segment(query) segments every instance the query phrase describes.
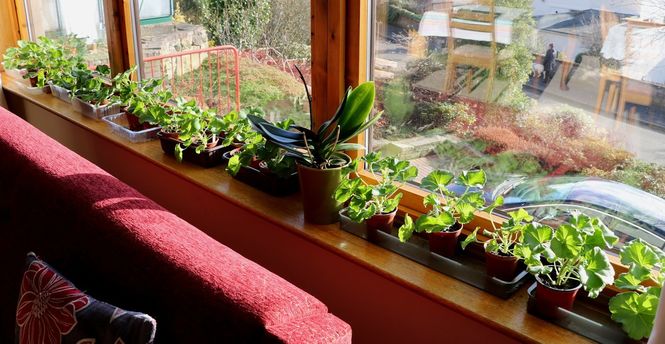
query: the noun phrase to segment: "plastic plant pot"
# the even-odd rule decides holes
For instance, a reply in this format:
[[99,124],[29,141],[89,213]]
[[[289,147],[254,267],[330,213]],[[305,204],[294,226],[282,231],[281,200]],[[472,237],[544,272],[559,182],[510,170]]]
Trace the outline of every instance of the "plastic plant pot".
[[458,222],[449,231],[439,232],[434,232],[429,234],[429,243],[430,251],[436,253],[445,257],[453,257],[456,253],[458,245],[458,240],[461,233],[462,226]]

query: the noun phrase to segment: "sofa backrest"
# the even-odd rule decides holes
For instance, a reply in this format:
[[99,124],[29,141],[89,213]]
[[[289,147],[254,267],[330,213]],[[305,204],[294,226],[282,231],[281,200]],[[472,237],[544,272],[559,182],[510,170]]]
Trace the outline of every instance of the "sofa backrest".
[[[0,107],[0,295],[0,343],[12,338],[20,277],[26,252],[33,251],[91,296],[129,310],[145,312],[155,317],[158,323],[157,343],[275,342],[306,343],[351,343],[351,330],[348,325],[328,312],[327,307],[317,299],[216,241],[91,163],[69,150],[8,111]],[[224,214],[211,214],[219,217],[222,227]],[[251,228],[228,228],[228,230],[251,230]],[[172,190],[173,196],[177,198],[178,190]]]

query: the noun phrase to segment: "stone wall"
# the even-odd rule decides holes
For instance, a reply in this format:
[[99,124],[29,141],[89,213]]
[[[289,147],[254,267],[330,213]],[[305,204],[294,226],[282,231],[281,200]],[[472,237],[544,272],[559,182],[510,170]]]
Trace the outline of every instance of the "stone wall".
[[[147,25],[142,25],[141,30],[141,41],[144,60],[151,57],[167,55],[178,52],[203,49],[209,47],[207,31],[202,26],[185,23],[166,23]],[[177,60],[164,60],[163,70],[161,63],[155,63],[152,67],[150,62],[145,62],[145,72],[148,77],[152,78],[163,77],[161,70],[165,71],[164,77],[171,78],[173,74],[180,75],[198,68],[208,55],[201,54]]]

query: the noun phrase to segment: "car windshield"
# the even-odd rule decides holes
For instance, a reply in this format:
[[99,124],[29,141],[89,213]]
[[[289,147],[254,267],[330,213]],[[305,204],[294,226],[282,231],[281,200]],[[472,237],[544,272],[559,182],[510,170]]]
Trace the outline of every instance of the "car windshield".
[[627,185],[596,178],[562,177],[552,177],[527,180],[519,180],[506,183],[498,188],[493,197],[502,194],[505,198],[505,203],[502,209],[508,211],[523,207],[540,220],[545,220],[555,226],[566,219],[571,211],[575,210],[593,214],[599,217],[622,238],[621,242],[633,238],[641,238],[661,248],[665,243],[665,221],[661,218],[665,211],[665,200]]

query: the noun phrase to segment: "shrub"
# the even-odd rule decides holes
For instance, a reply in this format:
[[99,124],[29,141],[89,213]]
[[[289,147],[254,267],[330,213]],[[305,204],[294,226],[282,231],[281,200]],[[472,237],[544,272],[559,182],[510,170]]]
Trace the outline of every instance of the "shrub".
[[426,77],[437,71],[441,70],[445,68],[446,59],[447,55],[437,54],[430,54],[429,56],[408,62],[406,66],[406,72],[404,77],[408,82],[413,83],[420,81]]
[[415,107],[413,100],[411,99],[410,90],[406,82],[400,78],[389,81],[383,85],[383,107],[386,117],[389,118],[391,125],[402,125],[407,118],[412,114]]
[[216,45],[233,45],[240,49],[257,48],[260,44],[265,30],[270,19],[271,9],[271,2],[268,0],[201,0],[197,7],[201,23],[206,27],[209,37],[214,41]]
[[623,183],[651,193],[660,197],[665,197],[665,167],[654,164],[641,161],[635,159],[631,159],[623,165],[619,166],[612,170],[608,171],[594,167],[586,168],[581,173],[588,176],[594,176]]

